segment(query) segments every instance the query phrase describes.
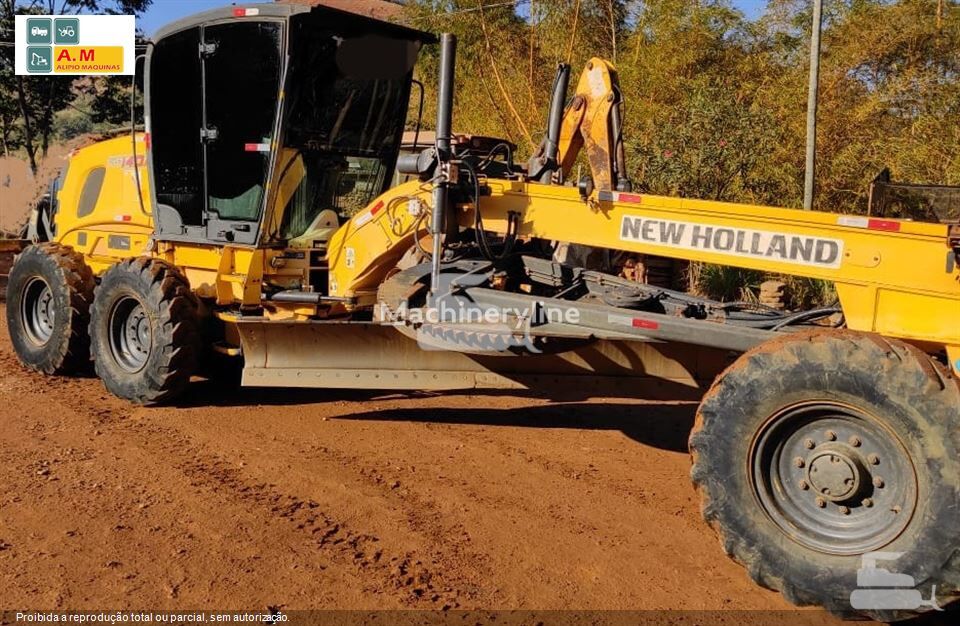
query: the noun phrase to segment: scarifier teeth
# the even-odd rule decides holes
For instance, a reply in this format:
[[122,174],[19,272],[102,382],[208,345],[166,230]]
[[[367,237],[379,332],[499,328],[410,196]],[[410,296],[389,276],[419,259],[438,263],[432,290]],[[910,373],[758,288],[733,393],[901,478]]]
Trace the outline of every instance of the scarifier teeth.
[[452,350],[460,349],[479,350],[489,352],[506,352],[513,348],[524,348],[528,346],[527,338],[519,337],[507,333],[474,331],[460,329],[449,329],[440,325],[424,324],[418,329],[436,346],[447,347]]

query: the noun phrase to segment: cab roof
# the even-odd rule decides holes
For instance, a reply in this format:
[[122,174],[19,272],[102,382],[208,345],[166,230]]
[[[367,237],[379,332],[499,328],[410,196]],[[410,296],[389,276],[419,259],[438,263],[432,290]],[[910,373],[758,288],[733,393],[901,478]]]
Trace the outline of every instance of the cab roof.
[[346,22],[354,24],[369,24],[370,30],[399,38],[419,41],[425,44],[436,43],[437,37],[431,33],[347,11],[323,5],[310,6],[301,4],[259,3],[257,4],[242,4],[214,9],[196,13],[169,23],[159,29],[151,39],[155,42],[182,30],[210,23],[227,22],[232,20],[274,18],[288,19],[296,16],[308,14],[312,17],[330,18],[331,23]]

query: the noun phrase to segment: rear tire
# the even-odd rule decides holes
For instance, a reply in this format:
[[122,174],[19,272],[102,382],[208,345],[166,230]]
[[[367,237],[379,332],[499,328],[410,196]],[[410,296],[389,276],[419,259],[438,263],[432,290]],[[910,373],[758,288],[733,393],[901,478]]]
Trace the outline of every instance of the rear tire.
[[6,311],[8,327],[14,349],[21,363],[28,368],[51,375],[76,373],[89,368],[89,340],[87,332],[90,304],[93,298],[95,282],[91,270],[85,263],[82,255],[68,247],[55,243],[29,245],[17,258],[10,272],[7,286]]
[[911,576],[924,602],[929,602],[934,584],[940,605],[960,596],[960,420],[960,388],[946,370],[913,346],[873,335],[838,331],[805,333],[774,340],[745,354],[719,377],[700,405],[690,442],[693,481],[701,495],[703,516],[717,532],[727,554],[746,567],[755,583],[779,591],[795,605],[820,605],[837,614],[866,616],[883,621],[906,619],[933,607],[906,600],[895,606],[879,606],[886,600],[862,599],[879,590],[859,589],[857,573],[865,553],[877,551],[903,553],[897,558],[880,559],[876,567]]
[[108,390],[118,396],[140,404],[157,404],[171,401],[184,390],[197,367],[201,344],[199,326],[198,303],[185,278],[174,266],[158,259],[140,257],[125,260],[111,267],[103,276],[95,294],[90,323],[91,349],[96,370]]

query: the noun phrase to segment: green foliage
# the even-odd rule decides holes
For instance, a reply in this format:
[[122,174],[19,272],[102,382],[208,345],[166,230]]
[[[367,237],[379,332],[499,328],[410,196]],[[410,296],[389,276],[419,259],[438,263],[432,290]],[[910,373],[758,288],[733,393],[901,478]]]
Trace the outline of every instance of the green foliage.
[[[518,143],[521,159],[541,139],[555,65],[559,61],[571,62],[576,73],[592,55],[610,59],[617,67],[626,104],[625,143],[630,179],[642,189],[652,193],[791,207],[801,206],[804,167],[805,119],[812,6],[811,0],[769,0],[764,16],[751,23],[726,0],[530,0],[515,11],[500,0],[410,0],[403,17],[412,24],[435,32],[450,31],[459,35],[455,130],[505,137]],[[835,0],[825,2],[821,65],[815,209],[850,213],[865,212],[869,182],[886,166],[897,181],[960,185],[960,6],[956,0]],[[746,298],[763,277],[733,269],[694,266],[691,285],[705,293],[728,300]],[[795,306],[828,303],[835,298],[830,284],[789,279]],[[436,50],[428,50],[420,75],[427,88],[425,127],[432,125]]]
[[95,125],[92,121],[89,115],[75,109],[69,108],[61,111],[56,114],[54,124],[55,135],[62,140],[66,141],[96,131]]
[[[35,174],[38,169],[38,158],[44,158],[52,141],[62,140],[112,124],[129,121],[129,77],[102,77],[92,80],[84,77],[56,76],[14,76],[14,48],[3,45],[0,49],[0,149],[5,154],[21,148]],[[82,13],[131,14],[140,13],[150,6],[154,0],[0,0],[0,33],[14,31],[14,16],[20,14],[35,14],[74,15]],[[91,109],[85,113],[76,100],[92,94],[93,99],[85,104]]]
[[689,93],[683,94],[684,105],[673,108],[659,125],[645,134],[645,140],[630,143],[628,163],[637,173],[636,177],[642,188],[661,195],[673,195],[721,200],[755,201],[766,195],[767,182],[757,175],[764,153],[772,149],[777,137],[775,122],[765,110],[745,102],[726,84],[710,85],[700,79],[689,84]]
[[782,276],[778,278],[786,283],[789,297],[787,303],[788,308],[795,310],[808,309],[813,307],[830,305],[837,301],[837,294],[832,282],[793,276]]
[[[132,85],[131,77],[125,76],[103,76],[91,81],[83,91],[91,96],[90,106],[91,110],[91,118],[94,123],[104,123],[116,126],[130,124],[131,104],[130,100]],[[137,117],[137,123],[142,123],[143,101],[142,76],[138,76],[138,83],[136,95],[135,110]]]
[[756,300],[754,295],[764,278],[763,273],[754,271],[730,267],[698,263],[693,263],[690,267],[690,274],[689,283],[693,292],[721,301],[752,301]]
[[[454,32],[459,37],[455,130],[506,137],[518,143],[522,156],[540,141],[556,62],[568,61],[578,70],[592,56],[607,57],[616,63],[627,106],[625,137],[631,178],[652,192],[789,206],[799,206],[802,189],[810,10],[810,0],[770,0],[765,15],[751,23],[726,0],[529,0],[518,11],[498,0],[410,0],[403,20],[426,30]],[[895,179],[944,184],[960,184],[960,19],[957,0],[943,0],[939,18],[936,0],[837,0],[826,4],[822,51],[818,144],[817,209],[852,212],[865,210],[867,184],[883,167],[890,167]],[[434,112],[435,47],[426,49],[418,72],[427,89],[424,126],[430,128]]]
[[[54,115],[53,132],[58,141],[65,142],[85,134],[103,132],[121,125],[129,125],[129,89],[126,94],[118,90],[121,95],[119,99],[125,102],[122,115],[115,119],[110,119],[98,114],[98,108],[107,97],[103,93],[107,88],[102,85],[105,77],[74,81],[72,99],[65,107]],[[129,85],[129,77],[117,77],[125,80]]]

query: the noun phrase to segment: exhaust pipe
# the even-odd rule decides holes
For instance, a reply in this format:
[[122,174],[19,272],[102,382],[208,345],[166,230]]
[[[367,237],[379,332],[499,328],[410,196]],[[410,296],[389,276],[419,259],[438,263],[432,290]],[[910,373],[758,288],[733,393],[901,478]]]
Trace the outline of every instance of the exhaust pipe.
[[531,157],[528,167],[528,174],[531,179],[536,179],[543,183],[548,184],[552,182],[553,175],[559,168],[559,141],[571,68],[569,64],[559,63],[552,91],[551,103],[548,116],[547,132],[535,155]]
[[431,294],[438,292],[441,257],[443,248],[441,237],[444,231],[445,222],[449,219],[449,190],[451,174],[452,148],[451,150],[453,94],[455,76],[456,36],[450,33],[442,33],[441,38],[441,49],[437,109],[436,138],[435,146],[438,162],[439,178],[433,188],[433,210],[431,218],[431,236],[433,236],[431,278]]
[[569,64],[561,63],[558,67],[557,73],[553,87],[552,97],[548,120],[548,125],[545,143],[544,156],[546,168],[541,175],[541,182],[550,183],[554,172],[558,169],[559,141],[571,68]]
[[614,183],[616,191],[632,192],[632,184],[627,175],[623,135],[623,98],[618,87],[615,87],[615,99],[610,115],[610,132],[614,142],[614,159],[615,179]]

